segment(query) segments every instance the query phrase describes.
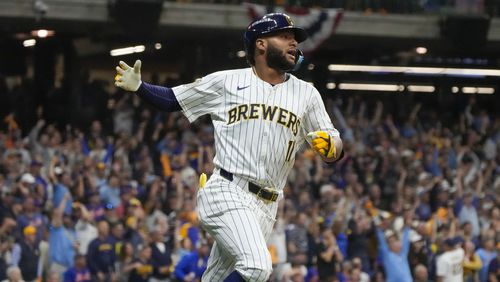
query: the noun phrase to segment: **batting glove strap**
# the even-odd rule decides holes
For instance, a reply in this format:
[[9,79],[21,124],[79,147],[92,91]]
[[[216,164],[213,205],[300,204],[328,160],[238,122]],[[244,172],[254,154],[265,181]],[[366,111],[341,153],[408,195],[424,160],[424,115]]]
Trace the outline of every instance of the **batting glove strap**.
[[333,137],[328,134],[327,132],[323,131],[318,131],[310,133],[308,135],[311,139],[311,144],[314,150],[325,157],[330,159],[332,158],[336,158],[336,150],[334,142]]

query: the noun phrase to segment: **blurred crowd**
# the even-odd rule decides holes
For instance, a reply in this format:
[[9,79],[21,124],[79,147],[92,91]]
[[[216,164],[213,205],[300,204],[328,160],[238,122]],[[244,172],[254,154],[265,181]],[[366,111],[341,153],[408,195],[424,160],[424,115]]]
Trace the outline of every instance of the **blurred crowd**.
[[375,13],[387,14],[388,13],[398,14],[433,13],[437,12],[471,14],[487,14],[491,16],[500,16],[500,3],[496,0],[403,0],[405,1],[397,0],[252,0],[248,1],[236,0],[174,0],[180,2],[232,4],[240,4],[246,2],[254,3],[271,6],[305,7],[310,8],[316,7],[327,8],[342,8],[348,11],[362,11],[368,14]]
[[[495,281],[499,280],[500,221],[500,118],[496,113],[497,105],[478,97],[447,93],[443,97],[423,95],[371,96],[338,94],[325,99],[325,104],[344,141],[345,158],[332,165],[325,164],[306,146],[297,154],[295,165],[285,189],[285,199],[281,201],[276,224],[268,244],[274,266],[271,281],[438,281],[438,276],[463,275],[465,281]],[[83,87],[82,99],[96,98],[88,102],[96,111],[68,122],[72,109],[66,108],[61,115],[55,116],[49,101],[29,113],[33,120],[26,119],[26,109],[19,100],[30,88],[21,85],[6,91],[10,100],[0,133],[0,281],[200,281],[213,240],[198,225],[195,208],[198,176],[202,171],[210,175],[213,168],[213,129],[208,116],[191,125],[180,113],[161,113],[134,95],[117,90],[111,94],[92,84]],[[447,257],[460,259],[451,266]]]

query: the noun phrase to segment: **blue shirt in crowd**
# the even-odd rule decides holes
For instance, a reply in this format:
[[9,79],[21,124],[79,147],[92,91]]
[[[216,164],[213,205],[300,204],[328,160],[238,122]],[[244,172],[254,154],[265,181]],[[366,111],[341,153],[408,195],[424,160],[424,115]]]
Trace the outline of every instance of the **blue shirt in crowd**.
[[390,250],[386,241],[383,230],[377,229],[377,236],[379,244],[379,251],[382,258],[383,263],[386,274],[386,282],[411,282],[413,281],[408,261],[408,255],[410,243],[409,238],[409,229],[405,228],[403,232],[403,236],[401,241],[402,247],[400,253],[395,253]]
[[[54,186],[53,205],[54,207],[58,207],[63,199],[65,194],[68,193],[70,196],[71,194],[68,188],[64,185],[60,183],[59,183]],[[72,211],[72,206],[73,202],[71,197],[69,197],[67,201],[65,206],[64,213],[66,215],[71,215]]]
[[476,253],[480,258],[482,263],[482,267],[479,274],[480,282],[487,282],[488,280],[488,268],[491,261],[496,258],[497,254],[496,252],[491,252],[486,250],[486,249],[481,248],[476,251]]
[[75,238],[75,233],[62,225],[58,227],[50,226],[49,229],[49,257],[50,261],[61,265],[65,267],[72,267],[74,262],[75,250],[73,246]]
[[64,282],[91,282],[92,280],[90,272],[88,268],[81,269],[79,270],[74,267],[72,267],[67,270],[64,274]]
[[177,265],[174,272],[175,278],[181,280],[179,281],[184,281],[185,276],[192,272],[195,274],[196,278],[200,279],[207,266],[208,257],[200,257],[197,251],[194,251],[182,257],[182,258]]
[[121,202],[120,193],[120,189],[115,187],[111,187],[106,184],[102,186],[101,186],[99,190],[100,195],[102,202],[111,204],[115,207],[119,206]]

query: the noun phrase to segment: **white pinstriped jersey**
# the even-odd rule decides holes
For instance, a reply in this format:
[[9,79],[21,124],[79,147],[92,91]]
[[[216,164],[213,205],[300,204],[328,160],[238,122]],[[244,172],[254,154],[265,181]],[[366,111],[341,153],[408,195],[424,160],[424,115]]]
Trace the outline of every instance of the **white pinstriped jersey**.
[[463,270],[464,250],[461,248],[457,248],[457,249],[450,251],[445,252],[438,257],[436,263],[437,272],[437,276],[443,277],[443,282],[448,282],[463,281]]
[[286,81],[274,86],[262,80],[253,72],[252,68],[245,68],[218,72],[208,75],[193,83],[175,87],[173,90],[185,116],[192,122],[202,115],[210,114],[214,125],[214,133],[216,154],[213,162],[216,166],[262,186],[273,187],[279,191],[284,187],[288,175],[293,165],[296,153],[304,142],[308,132],[322,130],[338,135],[338,131],[334,127],[326,111],[319,93],[312,85],[289,74]]

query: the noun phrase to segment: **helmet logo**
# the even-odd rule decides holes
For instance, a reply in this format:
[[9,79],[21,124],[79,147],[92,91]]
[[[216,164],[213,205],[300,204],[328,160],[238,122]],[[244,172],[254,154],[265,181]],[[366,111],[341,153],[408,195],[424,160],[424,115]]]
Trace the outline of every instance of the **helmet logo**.
[[277,27],[277,21],[271,18],[264,18],[262,19],[261,19],[252,23],[248,28],[248,30],[256,30],[261,29],[269,31]]
[[284,15],[287,21],[290,26],[294,26],[294,24],[292,20],[288,15]]

